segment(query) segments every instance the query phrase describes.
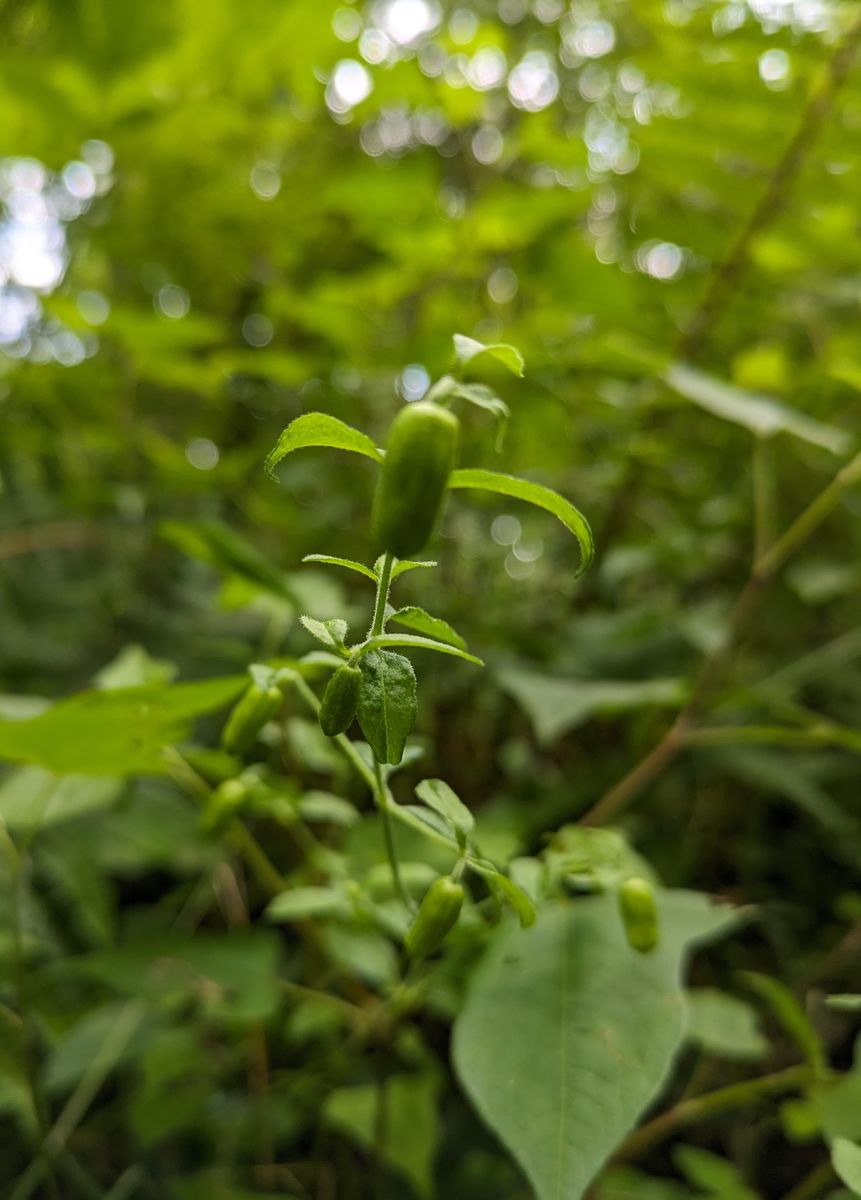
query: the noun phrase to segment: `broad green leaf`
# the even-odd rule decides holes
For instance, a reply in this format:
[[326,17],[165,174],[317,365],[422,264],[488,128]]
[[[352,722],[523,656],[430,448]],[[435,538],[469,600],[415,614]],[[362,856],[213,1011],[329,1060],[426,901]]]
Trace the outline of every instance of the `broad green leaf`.
[[532,930],[501,926],[472,980],[464,1009],[454,1025],[454,1060],[459,1077],[479,1113],[522,1166],[540,1200],[579,1200],[601,1166],[663,1087],[684,1034],[684,1004],[680,978],[689,949],[727,929],[732,919],[696,893],[661,892],[658,897],[663,938],[652,956],[637,955],[627,946],[611,895],[545,904]]
[[572,504],[550,488],[521,478],[476,468],[454,470],[449,477],[448,486],[455,489],[473,489],[487,491],[521,500],[543,509],[558,518],[577,539],[580,547],[581,560],[577,575],[582,574],[589,566],[594,556],[594,542],[590,527],[585,517]]
[[305,820],[312,822],[324,822],[346,827],[354,825],[359,819],[359,814],[353,805],[341,797],[327,792],[315,790],[304,793],[298,801],[298,811]]
[[165,520],[159,527],[159,532],[164,539],[188,556],[212,566],[221,571],[235,574],[255,588],[262,589],[296,604],[296,594],[283,574],[254,545],[228,525],[216,519],[192,521]]
[[767,397],[751,393],[685,364],[677,363],[667,367],[662,377],[672,389],[710,413],[743,427],[759,437],[771,437],[780,432],[789,433],[808,443],[819,446],[835,454],[845,454],[851,449],[852,438],[843,431],[816,421],[802,412],[792,409]]
[[266,459],[265,468],[270,475],[274,475],[275,468],[289,453],[302,448],[325,447],[361,454],[379,463],[383,462],[383,456],[369,437],[334,417],[323,413],[313,412],[297,417],[283,430],[275,446]]
[[336,651],[343,651],[344,641],[348,632],[347,622],[339,618],[332,618],[321,621],[306,615],[300,615],[300,622],[310,634],[327,647]]
[[342,892],[332,888],[320,886],[302,886],[290,888],[279,894],[272,899],[265,910],[266,919],[272,922],[288,922],[310,918],[341,916],[349,916],[350,906]]
[[389,619],[414,631],[437,641],[447,643],[462,650],[466,650],[466,642],[447,622],[428,613],[424,609],[414,606],[408,606],[392,612]]
[[164,774],[168,769],[162,750],[184,740],[190,732],[192,717],[219,709],[232,700],[247,686],[247,675],[172,685],[84,692],[56,704],[42,714],[27,720],[0,720],[0,758],[32,763],[59,774],[126,775],[142,772]]
[[517,668],[508,668],[499,673],[499,684],[517,700],[529,717],[537,736],[542,743],[549,744],[563,734],[578,727],[593,717],[652,707],[665,708],[680,707],[686,696],[687,687],[683,679],[661,678],[639,681],[614,680],[564,679]]
[[442,817],[449,826],[464,835],[468,835],[474,827],[474,819],[472,813],[446,782],[440,779],[425,779],[415,786],[415,792],[419,799]]
[[360,658],[380,648],[391,647],[401,647],[417,649],[426,649],[458,657],[479,666],[484,666],[483,661],[475,656],[453,645],[421,636],[405,634],[391,634],[385,633],[370,638],[354,651]]
[[489,878],[490,886],[499,893],[513,908],[518,918],[521,928],[527,928],[533,925],[536,919],[536,911],[534,903],[525,891],[504,874],[498,873]]
[[359,660],[362,676],[357,707],[357,718],[365,738],[379,762],[397,764],[402,760],[406,739],[414,727],[417,709],[415,672],[410,661],[401,655],[382,650],[372,650]]
[[833,1167],[840,1180],[857,1195],[861,1196],[861,1146],[853,1143],[843,1138],[838,1138],[833,1142],[831,1150]]
[[124,782],[108,777],[90,777],[74,774],[59,777],[40,767],[28,766],[10,773],[0,782],[0,819],[12,831],[33,831],[90,813],[112,807],[123,793]]
[[[362,1148],[380,1155],[385,1163],[410,1182],[418,1196],[430,1198],[433,1194],[433,1167],[439,1135],[438,1100],[439,1083],[434,1073],[426,1071],[420,1074],[391,1076],[380,1085],[369,1084],[335,1090],[328,1096],[324,1109],[325,1120],[349,1134]],[[381,1104],[384,1116],[381,1124],[379,1110]],[[380,1144],[380,1127],[383,1132]]]
[[393,581],[402,574],[419,568],[428,569],[435,567],[439,564],[434,560],[419,561],[405,560],[398,560],[393,567],[391,577]]
[[144,937],[109,950],[76,957],[69,961],[69,967],[135,997],[155,999],[161,998],[192,997],[211,1008],[215,1015],[251,1022],[267,1019],[276,1009],[280,996],[277,968],[280,945],[276,930],[234,931],[227,934],[198,932],[192,937],[166,933]]
[[357,561],[323,554],[310,554],[303,557],[302,561],[338,566],[362,575],[377,583],[377,575],[374,570]]
[[141,645],[132,644],[124,647],[114,659],[99,670],[93,678],[94,686],[107,690],[156,684],[171,684],[177,673],[177,666],[172,662],[151,657]]
[[760,1030],[758,1014],[751,1006],[733,996],[713,988],[697,988],[687,992],[685,996],[688,1016],[687,1037],[700,1045],[709,1053],[730,1059],[753,1060],[761,1058],[768,1052],[769,1043]]
[[456,333],[453,337],[456,359],[462,365],[472,364],[482,357],[488,357],[497,361],[513,374],[520,377],[524,375],[525,366],[522,354],[512,345],[500,343],[486,345],[472,338]]
[[815,1072],[823,1072],[825,1065],[825,1054],[819,1035],[799,1001],[789,989],[776,979],[756,972],[745,971],[740,973],[740,977],[746,985],[768,1003],[778,1021],[803,1054]]

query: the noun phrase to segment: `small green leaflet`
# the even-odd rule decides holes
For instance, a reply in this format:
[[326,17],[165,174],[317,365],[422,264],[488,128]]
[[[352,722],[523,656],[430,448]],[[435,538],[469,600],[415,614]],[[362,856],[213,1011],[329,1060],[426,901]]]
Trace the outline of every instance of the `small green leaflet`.
[[299,620],[309,633],[324,645],[333,650],[343,652],[344,643],[348,630],[347,622],[339,618],[328,619],[323,621],[318,620],[306,615],[302,615]]
[[373,569],[357,561],[323,554],[310,554],[303,557],[302,561],[337,566],[356,572],[368,578],[373,582],[377,583],[377,575]]
[[275,467],[291,452],[304,448],[326,447],[361,454],[379,463],[383,462],[383,456],[368,436],[328,414],[313,412],[298,417],[283,430],[275,446],[266,459],[265,466],[267,473],[274,476]]
[[825,1055],[818,1033],[795,995],[781,982],[768,976],[755,972],[743,971],[738,974],[746,985],[768,1003],[778,1021],[803,1054],[815,1073],[820,1074],[825,1070]]
[[331,888],[320,886],[302,886],[288,889],[275,896],[265,910],[266,919],[273,922],[287,922],[312,918],[336,916],[349,916],[350,906],[342,892]]
[[401,655],[381,650],[373,650],[363,657],[359,664],[363,674],[357,705],[357,717],[364,736],[380,763],[398,764],[403,756],[405,743],[415,724],[417,706],[415,673],[410,661]]
[[448,483],[449,488],[484,490],[526,501],[555,515],[577,539],[580,547],[581,559],[578,576],[585,572],[594,557],[594,542],[590,526],[581,512],[572,504],[550,488],[521,478],[482,469],[468,468],[452,471]]
[[482,660],[452,645],[421,636],[405,634],[381,634],[370,638],[354,651],[354,657],[360,657],[383,647],[402,647],[420,649],[428,649],[462,658],[476,665],[483,666]]
[[447,824],[458,833],[464,836],[468,835],[474,827],[473,815],[447,783],[439,779],[427,779],[420,782],[415,789],[415,793],[420,800],[442,817]]
[[844,1138],[836,1138],[832,1145],[832,1163],[835,1171],[841,1181],[857,1195],[861,1196],[861,1147]]
[[428,400],[462,399],[493,415],[497,423],[497,434],[495,442],[495,448],[497,452],[501,450],[510,419],[510,410],[507,404],[487,385],[480,383],[464,383],[447,374],[441,378],[430,390],[427,395]]
[[462,365],[472,364],[481,357],[489,357],[499,362],[513,374],[519,377],[524,375],[525,365],[523,357],[515,347],[509,344],[500,343],[486,345],[472,338],[456,333],[453,337],[456,360]]
[[536,910],[530,896],[509,878],[501,873],[497,873],[488,879],[491,888],[500,894],[513,908],[518,918],[521,928],[527,928],[533,925],[536,919]]
[[402,574],[415,569],[422,568],[428,569],[436,567],[438,565],[435,560],[419,561],[404,560],[396,562],[393,568],[391,577],[393,581]]
[[232,573],[256,588],[262,589],[294,603],[297,597],[282,572],[255,546],[224,522],[216,519],[194,521],[164,520],[157,530],[164,540],[189,557],[207,564],[224,573]]
[[389,619],[416,632],[441,642],[445,642],[462,650],[466,650],[466,642],[447,622],[439,618],[434,617],[421,608],[414,606],[407,606],[392,613]]

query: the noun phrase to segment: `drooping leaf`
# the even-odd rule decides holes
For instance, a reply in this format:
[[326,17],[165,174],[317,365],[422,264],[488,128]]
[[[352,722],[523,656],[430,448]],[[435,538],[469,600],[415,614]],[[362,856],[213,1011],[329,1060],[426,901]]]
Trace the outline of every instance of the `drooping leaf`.
[[368,436],[336,418],[324,413],[314,412],[300,415],[283,430],[275,446],[265,460],[265,469],[270,475],[274,475],[275,468],[291,452],[304,448],[331,448],[361,454],[379,463],[383,462],[383,456]]
[[509,925],[499,930],[472,981],[465,1006],[454,1027],[454,1060],[463,1084],[479,1113],[523,1167],[540,1200],[578,1200],[598,1170],[663,1086],[684,1033],[684,1007],[679,978],[690,947],[717,935],[731,923],[726,913],[711,907],[704,896],[683,892],[662,892],[659,896],[662,942],[651,956],[635,955],[626,944],[612,897],[604,896],[544,905],[533,928],[525,932]]
[[511,905],[517,915],[521,928],[529,928],[536,922],[536,909],[532,900],[523,889],[512,880],[501,872],[489,877],[488,883],[496,891]]
[[500,343],[486,345],[465,335],[455,334],[453,338],[456,358],[461,365],[473,364],[485,356],[500,363],[513,374],[519,377],[524,375],[525,365],[522,354],[512,345]]
[[426,649],[458,657],[479,666],[485,665],[482,660],[454,645],[418,635],[385,633],[371,637],[358,648],[356,652],[360,657],[381,648],[397,646],[416,649]]
[[589,566],[594,556],[594,542],[590,526],[581,512],[567,500],[548,487],[521,478],[477,468],[463,468],[452,471],[448,483],[449,488],[483,490],[525,501],[554,515],[577,538],[580,548],[581,560],[577,575],[582,574]]
[[405,743],[415,724],[417,705],[415,672],[410,661],[401,655],[384,650],[372,650],[359,660],[362,676],[357,706],[357,718],[365,738],[379,761],[383,763],[398,764],[403,756]]
[[158,529],[164,539],[188,556],[208,564],[223,572],[233,573],[254,586],[295,603],[296,595],[285,576],[249,541],[224,522],[214,519],[194,521],[165,520]]
[[462,650],[466,650],[466,642],[447,622],[428,613],[424,609],[414,606],[407,606],[392,613],[389,619],[418,633],[437,641],[447,643]]
[[109,808],[114,805],[122,793],[124,785],[121,780],[104,777],[91,777],[74,774],[59,777],[40,767],[28,766],[12,772],[5,777],[0,785],[0,818],[11,831],[35,831],[86,814]]
[[446,782],[440,779],[425,779],[415,786],[415,792],[419,799],[442,817],[451,828],[464,835],[468,835],[474,827],[474,819],[471,812]]
[[564,679],[518,668],[509,668],[499,672],[500,685],[515,698],[530,718],[538,738],[545,744],[549,744],[564,733],[581,725],[594,716],[607,715],[649,707],[674,708],[682,704],[686,695],[686,684],[680,679],[660,678],[640,681],[614,680]]
[[778,433],[785,432],[837,454],[847,453],[851,447],[851,438],[843,431],[816,421],[802,412],[792,409],[767,397],[748,392],[691,366],[678,363],[666,367],[663,378],[672,389],[710,413],[743,427],[759,437],[771,437]]
[[162,750],[187,738],[193,717],[222,707],[247,686],[247,677],[239,676],[173,685],[84,692],[56,704],[43,713],[28,720],[0,720],[0,758],[32,763],[59,774],[126,775],[143,772],[162,774],[168,771]]

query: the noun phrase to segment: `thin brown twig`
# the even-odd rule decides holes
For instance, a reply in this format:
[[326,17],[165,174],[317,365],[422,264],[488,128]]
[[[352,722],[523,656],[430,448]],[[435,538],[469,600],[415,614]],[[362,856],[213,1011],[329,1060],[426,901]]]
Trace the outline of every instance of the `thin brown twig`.
[[0,560],[20,556],[45,550],[78,548],[99,543],[104,539],[104,532],[98,525],[84,522],[58,522],[28,527],[0,534]]

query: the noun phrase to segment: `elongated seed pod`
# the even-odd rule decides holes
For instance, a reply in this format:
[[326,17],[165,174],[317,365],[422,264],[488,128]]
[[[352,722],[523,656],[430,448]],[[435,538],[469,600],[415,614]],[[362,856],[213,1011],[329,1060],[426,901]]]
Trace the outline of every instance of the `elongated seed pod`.
[[659,941],[659,932],[657,912],[654,890],[648,882],[639,878],[629,878],[620,885],[618,893],[619,907],[627,940],[631,947],[641,953],[647,953],[655,949]]
[[463,904],[464,890],[461,884],[454,882],[448,875],[437,879],[428,890],[405,937],[405,946],[410,958],[423,958],[433,953],[442,943],[457,921]]
[[420,550],[432,535],[443,504],[448,477],[454,465],[459,437],[459,421],[450,411],[433,402],[415,402],[401,409],[393,421],[387,441],[386,452],[374,499],[372,514],[372,531],[378,546],[399,558],[406,558]]
[[223,747],[230,753],[243,753],[251,747],[263,726],[277,714],[282,702],[282,693],[275,685],[263,689],[258,684],[252,684],[246,691],[234,707],[230,714],[223,730],[221,739]]
[[362,672],[359,668],[344,664],[338,668],[330,678],[324,691],[319,712],[319,721],[322,731],[331,738],[349,729],[355,717],[360,684],[362,679]]

